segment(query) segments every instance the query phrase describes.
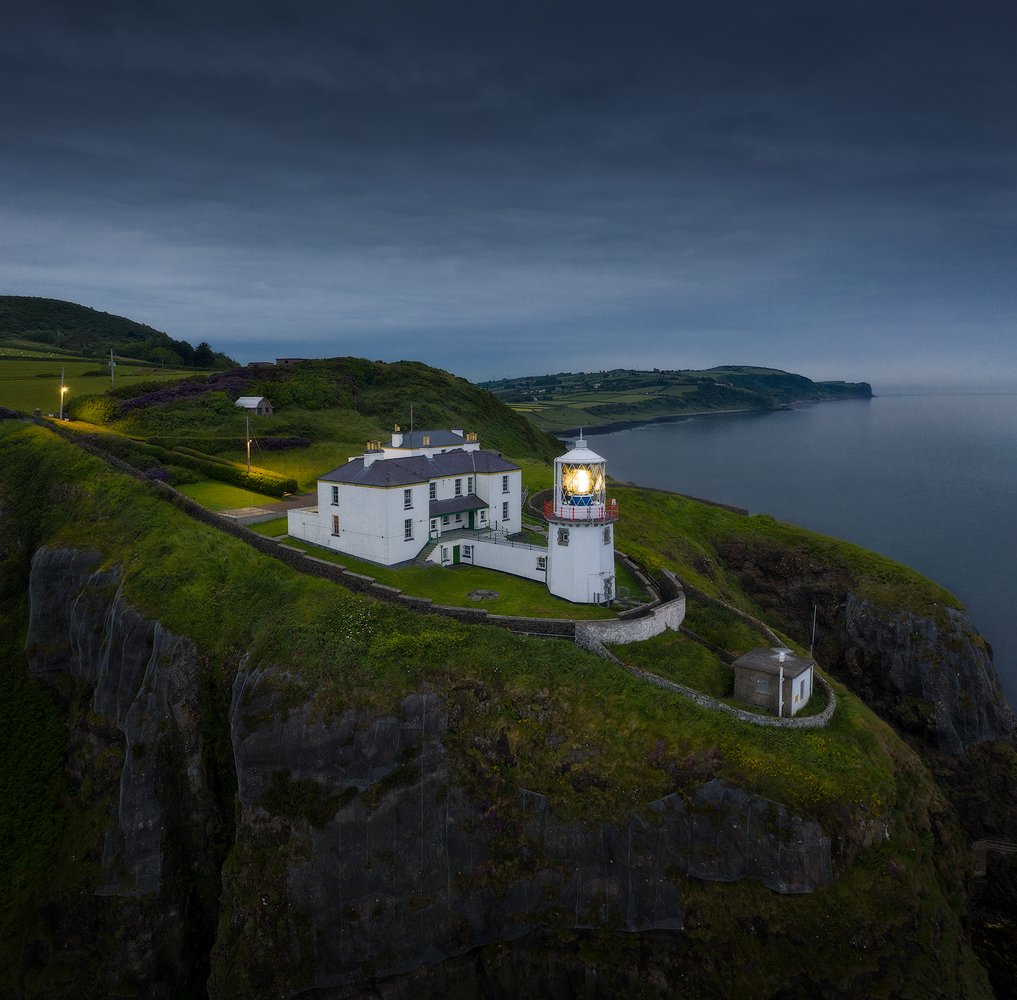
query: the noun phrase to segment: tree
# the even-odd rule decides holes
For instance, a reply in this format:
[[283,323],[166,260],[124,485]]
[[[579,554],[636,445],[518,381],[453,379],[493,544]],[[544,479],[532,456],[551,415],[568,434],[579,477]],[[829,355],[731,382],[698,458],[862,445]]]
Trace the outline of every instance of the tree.
[[194,350],[193,362],[196,367],[205,368],[209,368],[213,366],[215,358],[214,353],[209,343],[203,341]]

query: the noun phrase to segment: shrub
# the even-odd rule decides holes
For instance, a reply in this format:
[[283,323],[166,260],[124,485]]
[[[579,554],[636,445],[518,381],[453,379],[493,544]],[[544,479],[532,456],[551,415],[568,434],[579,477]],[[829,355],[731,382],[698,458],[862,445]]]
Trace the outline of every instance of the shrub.
[[100,425],[109,424],[118,418],[120,414],[120,404],[105,394],[85,394],[70,400],[67,407],[68,414],[72,419]]

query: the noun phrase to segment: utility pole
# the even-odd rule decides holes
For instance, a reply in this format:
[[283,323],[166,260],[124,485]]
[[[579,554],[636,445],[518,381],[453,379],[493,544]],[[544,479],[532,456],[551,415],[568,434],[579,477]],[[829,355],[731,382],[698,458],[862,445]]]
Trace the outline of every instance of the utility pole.
[[65,370],[63,367],[61,371],[60,398],[59,419],[63,421],[64,401],[64,397],[67,390],[65,383]]
[[247,463],[247,471],[249,475],[251,471],[251,448],[250,425],[250,419],[249,414],[246,417],[246,441]]
[[812,627],[812,633],[810,642],[809,653],[811,659],[812,657],[816,631],[817,605],[814,604],[814,611]]
[[111,388],[115,387],[115,369],[116,365],[113,354],[113,350],[111,347],[110,352],[110,358],[109,365],[111,376]]

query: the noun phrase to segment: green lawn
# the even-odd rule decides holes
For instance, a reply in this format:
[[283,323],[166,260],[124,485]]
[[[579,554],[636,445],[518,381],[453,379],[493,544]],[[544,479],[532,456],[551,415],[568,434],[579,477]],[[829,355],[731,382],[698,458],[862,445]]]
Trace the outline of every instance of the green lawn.
[[[468,565],[390,568],[363,561],[301,540],[289,538],[285,543],[319,558],[338,564],[353,572],[372,577],[379,583],[397,588],[407,595],[430,598],[434,603],[462,607],[480,607],[494,614],[576,619],[599,619],[613,617],[613,611],[595,606],[574,604],[552,596],[544,584],[488,569]],[[493,599],[475,600],[467,595],[474,590],[496,591],[499,596]],[[275,522],[265,522],[260,533],[269,534]]]
[[[110,387],[110,377],[102,359],[84,360],[60,360],[58,356],[50,360],[41,357],[37,360],[12,360],[0,355],[0,405],[28,413],[39,407],[44,414],[60,412],[60,370],[64,370],[67,403],[73,395],[106,392]],[[178,370],[164,371],[122,363],[116,367],[116,382],[118,386],[132,382],[180,379],[196,373]]]
[[[206,480],[196,483],[179,485],[178,490],[208,509],[214,511],[220,511],[252,506],[270,506],[279,502],[278,498],[258,493],[213,480]],[[281,519],[285,526],[285,517]]]

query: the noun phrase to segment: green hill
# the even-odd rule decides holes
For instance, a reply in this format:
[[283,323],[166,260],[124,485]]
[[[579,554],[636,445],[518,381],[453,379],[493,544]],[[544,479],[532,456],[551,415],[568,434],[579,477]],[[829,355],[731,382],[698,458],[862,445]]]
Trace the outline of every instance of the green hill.
[[608,371],[551,374],[485,382],[480,384],[545,430],[559,433],[581,427],[621,426],[659,420],[683,414],[730,410],[767,410],[801,403],[850,398],[871,398],[872,392],[870,384],[835,381],[814,382],[804,376],[775,369],[748,366],[722,366],[704,370],[640,370],[616,369]]
[[53,351],[86,358],[105,358],[112,348],[115,355],[162,365],[182,365],[200,368],[227,367],[236,363],[224,354],[215,352],[206,341],[196,347],[184,340],[176,340],[165,333],[129,319],[63,300],[35,297],[7,295],[0,297],[0,346],[31,348],[45,347]]
[[[280,741],[286,720],[307,718],[297,735],[349,724],[370,754],[407,698],[434,697],[447,708],[446,769],[428,786],[427,804],[475,802],[479,820],[447,834],[451,848],[470,837],[479,854],[447,887],[452,898],[478,891],[495,907],[510,885],[533,885],[533,919],[546,927],[542,935],[474,951],[487,976],[520,961],[558,975],[571,962],[619,996],[649,962],[659,991],[704,996],[989,996],[966,936],[962,838],[927,770],[885,723],[841,687],[836,722],[823,732],[775,731],[738,723],[652,687],[567,643],[530,639],[392,608],[297,572],[221,531],[193,520],[147,487],[41,428],[10,421],[0,426],[2,690],[3,752],[4,804],[10,806],[0,872],[0,991],[7,995],[142,995],[126,985],[144,982],[151,995],[197,995],[209,975],[218,997],[292,996],[330,974],[319,961],[293,873],[318,854],[315,839],[344,808],[391,816],[391,837],[424,809],[423,755],[408,741],[398,766],[366,785],[329,791],[324,774],[342,775],[345,749],[330,758],[319,780],[299,775],[297,746]],[[640,935],[623,930],[611,899],[578,920],[538,888],[564,878],[526,833],[525,803],[540,795],[574,833],[576,853],[588,839],[607,876],[606,840],[633,811],[664,795],[692,797],[714,779],[771,798],[820,823],[836,845],[834,881],[802,896],[771,892],[752,879],[724,884],[669,872],[684,907],[682,930]],[[195,673],[195,698],[174,706],[166,734],[152,721],[153,743],[124,740],[94,706],[88,682],[59,676],[47,692],[26,677],[27,582],[31,558],[44,545],[49,553],[95,550],[112,594],[194,643],[196,653],[174,684]],[[161,892],[107,897],[98,892],[105,831],[117,822],[121,771],[128,761],[166,803]],[[344,849],[343,868],[361,866],[414,914],[446,905],[397,874],[402,858],[383,841]],[[259,732],[273,771],[272,787],[253,804],[233,771],[236,747]],[[233,710],[238,672],[281,671],[274,694],[239,719]],[[358,938],[383,913],[384,899],[368,901],[365,920],[345,897],[334,909],[332,937]],[[59,667],[67,629],[37,622],[30,655]],[[692,527],[677,510],[654,526],[667,550]],[[418,997],[445,996],[440,967],[413,971]],[[32,595],[58,601],[67,576],[60,572]],[[762,844],[779,833],[776,815],[765,814],[753,834]],[[707,864],[738,848],[747,831],[706,851]],[[138,631],[133,662],[161,664]],[[98,614],[81,622],[78,643],[97,642]],[[708,843],[720,813],[707,806],[697,822]],[[63,957],[73,927],[74,971]],[[379,944],[371,954],[383,967],[389,953]],[[188,757],[200,737],[205,748],[201,761]],[[154,945],[143,935],[153,926],[162,929]],[[469,935],[466,909],[455,933]],[[30,738],[31,767],[21,745]]]
[[251,419],[254,460],[261,467],[295,478],[303,489],[310,488],[317,476],[363,450],[366,440],[385,438],[393,427],[456,427],[479,432],[482,444],[523,462],[549,463],[560,449],[557,442],[491,395],[464,379],[417,362],[384,363],[346,357],[303,362],[292,366],[238,368],[168,384],[131,385],[108,393],[81,396],[71,399],[70,414],[74,419],[104,425],[123,434],[151,439],[167,447],[183,445],[236,460],[243,459],[242,440],[246,431],[245,416],[233,404],[242,395],[267,395],[275,409],[273,415]]

